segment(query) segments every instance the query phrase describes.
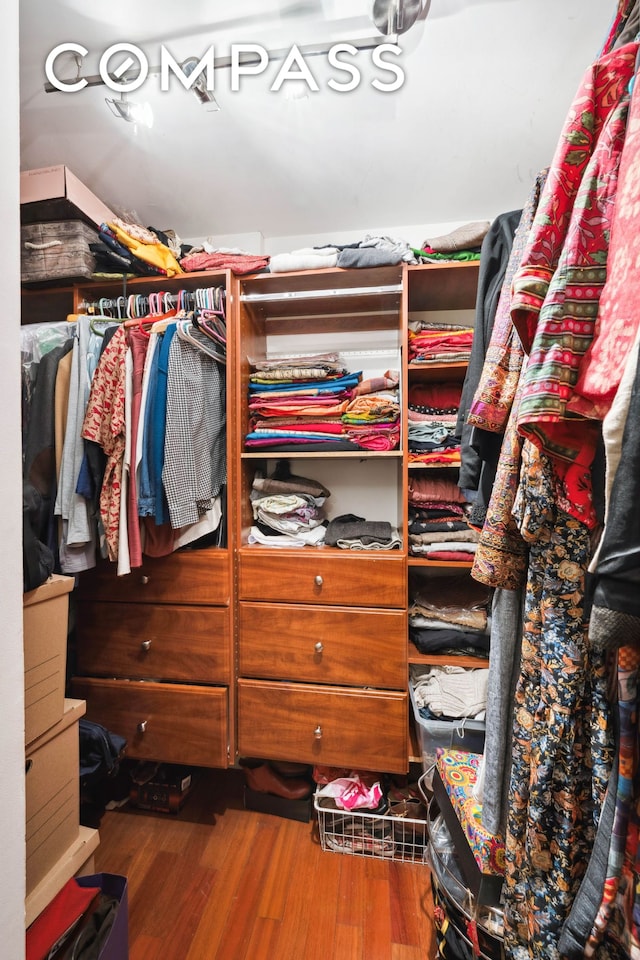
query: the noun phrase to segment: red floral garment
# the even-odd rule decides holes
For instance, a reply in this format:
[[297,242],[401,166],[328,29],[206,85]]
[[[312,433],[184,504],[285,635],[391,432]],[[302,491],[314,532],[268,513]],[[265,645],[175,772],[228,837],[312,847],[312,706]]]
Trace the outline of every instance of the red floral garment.
[[567,404],[568,411],[586,417],[602,420],[608,412],[618,389],[624,368],[624,360],[631,349],[640,321],[640,272],[638,260],[638,238],[640,234],[640,209],[638,189],[640,182],[640,83],[636,82],[632,96],[624,145],[620,165],[618,188],[612,223],[606,280],[602,293],[592,341],[585,355],[573,393]]
[[560,259],[538,318],[523,385],[518,417],[518,430],[552,458],[558,482],[557,496],[560,508],[593,528],[596,522],[592,498],[590,473],[598,436],[598,424],[592,420],[572,417],[567,408],[585,354],[593,338],[600,296],[605,283],[610,225],[615,205],[620,162],[625,137],[630,94],[625,89],[621,102],[609,116],[586,170],[574,204],[573,213]]
[[511,320],[511,291],[514,274],[520,266],[548,172],[546,168],[538,175],[526,202],[515,234],[508,263],[500,293],[489,344],[484,360],[481,376],[467,418],[467,423],[487,431],[501,433],[506,430],[520,377],[524,352]]
[[125,448],[125,360],[128,347],[126,329],[121,325],[103,351],[93,378],[81,436],[100,445],[105,453],[107,460],[100,496],[100,517],[104,527],[109,559],[115,562],[118,558],[120,506],[122,471]]
[[612,51],[601,58],[586,71],[566,120],[543,191],[520,269],[516,272],[513,283],[512,318],[526,353],[531,348],[539,314],[563,249],[572,214],[574,202],[585,171],[607,119],[620,102],[634,73],[638,44],[634,42]]

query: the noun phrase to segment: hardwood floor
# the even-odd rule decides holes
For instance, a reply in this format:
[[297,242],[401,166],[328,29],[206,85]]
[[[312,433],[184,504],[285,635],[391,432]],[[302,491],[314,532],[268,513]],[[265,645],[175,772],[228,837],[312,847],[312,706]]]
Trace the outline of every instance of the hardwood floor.
[[395,862],[321,851],[315,822],[304,823],[243,809],[243,775],[241,771],[203,771],[183,810],[177,815],[143,812],[127,806],[104,814],[100,823],[100,844],[96,852],[96,870],[128,876],[129,893],[129,960],[314,960],[431,960],[435,955],[428,867],[419,864]]

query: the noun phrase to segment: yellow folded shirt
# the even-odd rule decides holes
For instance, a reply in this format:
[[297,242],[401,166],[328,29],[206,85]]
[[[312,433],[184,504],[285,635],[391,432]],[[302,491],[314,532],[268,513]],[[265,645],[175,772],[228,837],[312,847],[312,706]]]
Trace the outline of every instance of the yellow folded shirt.
[[113,222],[109,222],[108,226],[115,234],[119,242],[128,248],[133,255],[141,260],[165,271],[168,276],[173,276],[184,272],[168,247],[159,241],[155,244],[145,243],[128,234]]

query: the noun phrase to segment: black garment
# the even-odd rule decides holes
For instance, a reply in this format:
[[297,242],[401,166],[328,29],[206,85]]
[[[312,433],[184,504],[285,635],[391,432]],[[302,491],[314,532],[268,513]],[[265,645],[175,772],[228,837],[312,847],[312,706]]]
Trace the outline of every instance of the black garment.
[[470,359],[463,387],[455,435],[461,438],[461,463],[459,485],[462,489],[478,490],[481,467],[480,457],[470,445],[471,428],[466,422],[481,375],[492,332],[499,299],[512,248],[514,236],[522,215],[523,210],[515,210],[498,216],[493,222],[482,243],[478,286],[477,291],[474,333]]
[[57,490],[55,456],[55,383],[60,360],[72,350],[74,337],[70,337],[64,344],[47,352],[39,362],[28,419],[24,434],[24,467],[23,478],[39,495],[39,514],[34,523],[34,535],[55,553],[57,546],[57,533],[53,514]]
[[[602,538],[595,574],[595,586],[590,631],[606,631],[605,638],[610,645],[618,646],[624,643],[640,644],[640,512],[637,505],[640,488],[640,366],[637,366],[621,446],[621,456],[611,491],[607,520]],[[627,616],[615,617],[612,612]]]

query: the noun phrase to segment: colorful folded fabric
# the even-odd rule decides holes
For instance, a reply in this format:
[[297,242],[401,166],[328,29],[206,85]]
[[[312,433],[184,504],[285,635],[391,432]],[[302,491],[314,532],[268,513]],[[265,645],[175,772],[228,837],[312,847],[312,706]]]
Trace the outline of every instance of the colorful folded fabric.
[[481,872],[500,876],[504,874],[505,863],[504,839],[500,836],[491,834],[481,824],[482,805],[472,796],[477,777],[481,756],[463,751],[439,748],[436,752],[436,767],[462,827],[477,864]]

